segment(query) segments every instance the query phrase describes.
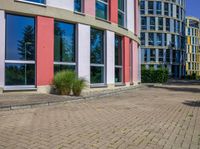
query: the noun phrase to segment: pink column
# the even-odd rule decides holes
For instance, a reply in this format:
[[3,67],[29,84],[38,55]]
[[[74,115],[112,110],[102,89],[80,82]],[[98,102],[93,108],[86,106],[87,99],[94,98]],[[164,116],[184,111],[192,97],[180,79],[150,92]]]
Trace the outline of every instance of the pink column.
[[96,4],[96,0],[85,0],[84,3],[84,10],[85,14],[87,14],[91,16],[95,16],[96,12],[95,11]]
[[128,37],[124,36],[123,39],[123,75],[124,83],[129,83],[130,81],[130,48],[129,44],[130,40]]
[[133,58],[133,82],[137,82],[138,80],[138,74],[139,76],[138,68],[139,66],[138,67],[139,63],[138,60],[139,62],[138,55],[139,57],[138,52],[138,46],[137,42],[133,41],[132,41],[133,55],[132,54]]
[[139,18],[139,0],[135,0],[135,4],[134,7],[135,5],[134,14],[134,19],[135,17],[134,22],[135,22],[134,25],[135,23],[134,28],[135,33],[138,37],[139,33],[139,21],[140,23]]
[[110,0],[110,13],[109,11],[110,15],[110,20],[113,24],[114,23],[118,24],[118,0]]
[[52,81],[54,72],[53,66],[54,56],[54,19],[40,16],[37,16],[37,52],[36,57],[37,57],[36,61],[37,73],[37,86],[39,86],[50,85]]

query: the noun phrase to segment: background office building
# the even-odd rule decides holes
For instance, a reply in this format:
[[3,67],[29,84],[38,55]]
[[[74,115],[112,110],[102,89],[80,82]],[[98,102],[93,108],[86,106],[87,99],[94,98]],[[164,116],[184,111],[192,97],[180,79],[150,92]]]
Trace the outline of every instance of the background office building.
[[186,30],[187,46],[186,54],[187,52],[186,65],[186,74],[189,75],[195,74],[199,76],[200,76],[200,20],[198,18],[192,17],[186,17]]
[[158,69],[159,68],[168,68],[169,72],[172,77],[179,78],[185,74],[185,16],[185,0],[140,0],[141,24],[141,38],[142,60],[142,67]]
[[137,85],[140,81],[140,67],[139,30],[139,4],[138,0],[1,0],[0,9],[0,83],[0,87],[5,90],[32,89],[37,89],[41,91],[49,88],[55,73],[64,70],[74,70],[80,78],[85,78],[91,87],[114,87],[120,85]]

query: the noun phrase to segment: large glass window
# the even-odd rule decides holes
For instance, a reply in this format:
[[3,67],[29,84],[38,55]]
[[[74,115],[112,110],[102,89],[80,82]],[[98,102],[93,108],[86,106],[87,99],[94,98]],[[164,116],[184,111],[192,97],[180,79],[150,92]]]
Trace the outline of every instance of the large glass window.
[[150,62],[155,62],[156,60],[156,50],[154,49],[150,49]]
[[150,30],[155,30],[155,17],[150,17]]
[[115,83],[122,83],[123,66],[122,63],[123,65],[122,60],[123,56],[123,52],[122,48],[123,50],[122,43],[122,38],[121,36],[117,36],[116,34],[115,39]]
[[162,33],[156,33],[156,45],[158,46],[162,46]]
[[148,34],[149,36],[149,44],[150,46],[154,46],[154,33],[150,33]]
[[103,19],[108,20],[109,13],[108,15],[109,12],[108,9],[109,9],[108,2],[108,0],[96,0],[96,17]]
[[90,56],[91,70],[91,76],[90,78],[91,84],[104,84],[105,82],[105,59],[104,42],[104,31],[100,30],[99,30],[92,28],[91,31],[91,52]]
[[167,16],[169,16],[169,3],[164,3],[164,14]]
[[145,17],[141,17],[141,28],[142,30],[146,30],[147,28],[147,18]]
[[83,12],[83,0],[74,0],[74,11],[79,12]]
[[163,14],[162,13],[162,3],[158,1],[157,3],[156,1],[156,13],[159,15]]
[[148,1],[148,14],[154,14],[154,2],[152,1]]
[[54,32],[54,72],[57,72],[63,70],[74,70],[75,72],[76,61],[75,54],[76,56],[75,47],[75,25],[67,23],[55,21],[54,27],[55,25]]
[[158,17],[158,30],[163,30],[163,18],[162,17]]
[[164,54],[163,49],[158,49],[159,51],[159,62],[162,63],[163,62]]
[[23,1],[27,1],[35,3],[38,3],[45,4],[45,0],[25,0]]
[[125,2],[127,0],[118,0],[118,23],[120,26],[125,27],[125,23],[126,17],[125,18],[126,14],[126,9],[125,5],[126,7]]
[[145,33],[143,32],[141,32],[141,38],[140,36],[141,40],[141,45],[145,45],[146,40],[145,39]]
[[168,18],[166,18],[166,31],[169,31],[170,33],[170,19]]
[[170,49],[166,49],[166,61],[168,64],[171,60],[170,53]]
[[17,15],[7,14],[6,17],[6,42],[5,63],[5,84],[6,86],[27,85],[35,85],[35,22],[34,18],[30,17],[21,16]]
[[145,14],[145,1],[140,1],[140,12],[141,14]]

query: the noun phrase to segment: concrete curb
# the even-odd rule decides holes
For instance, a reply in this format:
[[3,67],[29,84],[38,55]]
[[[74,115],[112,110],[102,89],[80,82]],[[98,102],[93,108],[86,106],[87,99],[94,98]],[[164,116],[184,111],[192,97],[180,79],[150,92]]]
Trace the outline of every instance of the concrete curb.
[[56,105],[69,103],[72,102],[76,102],[88,100],[95,99],[96,97],[96,99],[109,96],[115,95],[131,90],[137,89],[143,87],[143,85],[139,85],[137,86],[133,86],[124,88],[116,89],[113,90],[105,93],[105,92],[93,95],[82,97],[72,98],[74,99],[70,98],[67,98],[67,96],[62,96],[67,99],[66,100],[56,101],[39,102],[38,103],[22,104],[17,105],[13,104],[13,105],[0,106],[0,111],[6,111],[22,109],[27,109],[41,107]]

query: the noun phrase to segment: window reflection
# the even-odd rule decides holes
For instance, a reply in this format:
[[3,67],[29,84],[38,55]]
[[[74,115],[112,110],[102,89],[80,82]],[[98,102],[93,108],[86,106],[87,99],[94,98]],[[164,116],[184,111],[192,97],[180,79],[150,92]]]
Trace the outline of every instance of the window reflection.
[[91,82],[92,84],[105,83],[104,74],[104,31],[95,29],[91,29],[91,60]]
[[33,64],[6,64],[5,67],[5,85],[34,85],[35,83],[35,65]]
[[33,3],[38,3],[45,4],[45,0],[24,0],[26,1],[35,2]]
[[20,16],[8,14],[6,16],[6,45],[5,60],[6,58],[5,65],[5,85],[9,86],[24,85],[34,85],[35,83],[35,22],[34,18],[30,17]]
[[34,24],[35,26],[34,18],[27,17],[21,16],[12,15],[8,14],[6,17],[6,35],[7,33],[6,40],[6,60],[35,60],[35,29]]
[[75,70],[76,60],[75,56],[76,52],[75,47],[75,25],[67,23],[61,22],[57,22],[56,20],[54,27],[55,25],[54,32],[54,56],[55,72],[60,70],[67,69],[71,70],[73,67],[73,70]]
[[96,0],[96,17],[107,20],[108,18],[108,1],[106,0]]
[[122,38],[121,36],[117,36],[116,34],[115,39],[115,82],[118,83],[122,83],[122,67],[123,69],[122,63],[122,59],[123,55],[122,50]]

